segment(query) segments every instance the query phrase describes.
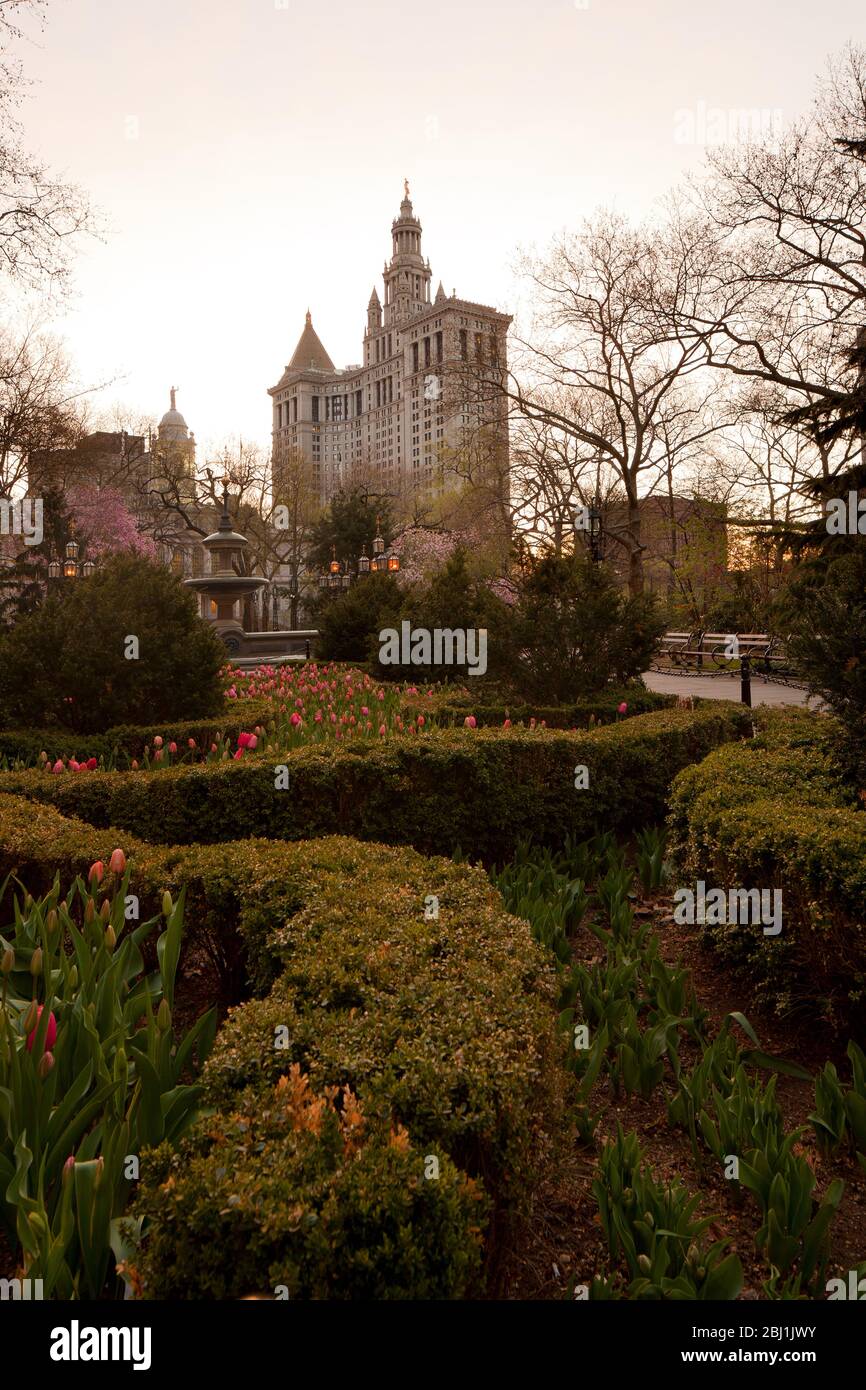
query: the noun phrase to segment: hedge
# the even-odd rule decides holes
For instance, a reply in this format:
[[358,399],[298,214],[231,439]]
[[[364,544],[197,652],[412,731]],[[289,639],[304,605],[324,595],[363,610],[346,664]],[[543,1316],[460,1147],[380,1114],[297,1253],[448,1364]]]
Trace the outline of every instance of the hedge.
[[[752,734],[750,712],[741,706],[717,702],[695,710],[668,709],[586,732],[514,729],[436,730],[416,738],[403,737],[349,748],[309,746],[288,754],[289,789],[277,790],[274,762],[260,756],[146,772],[51,775],[40,771],[0,774],[0,791],[52,802],[62,811],[98,826],[120,825],[154,841],[213,843],[257,835],[290,840],[341,832],[362,839],[410,845],[425,853],[461,853],[488,863],[510,857],[521,838],[559,844],[569,835],[584,839],[600,828],[618,830],[662,819],[673,774],[728,740]],[[575,789],[575,768],[588,769],[588,788]]]
[[[479,727],[501,727],[506,717],[514,724],[528,724],[532,718],[539,724],[543,721],[550,729],[572,729],[586,727],[590,721],[612,722],[622,717],[630,717],[676,706],[676,696],[657,693],[640,686],[631,686],[603,692],[570,705],[546,706],[501,697],[474,699],[472,694],[446,701],[434,707],[434,713],[440,721],[461,724],[468,713],[474,716]],[[627,706],[626,716],[619,716],[619,707],[624,702]]]
[[60,728],[11,730],[0,731],[0,759],[20,760],[35,763],[44,750],[52,763],[59,758],[73,757],[80,761],[92,757],[110,758],[122,754],[130,758],[141,758],[146,745],[153,746],[154,737],[161,736],[167,742],[174,740],[183,748],[192,737],[199,749],[209,747],[219,733],[235,741],[239,732],[250,730],[273,716],[273,707],[267,699],[247,699],[240,701],[229,701],[221,715],[186,721],[171,721],[151,726],[115,726],[101,734],[83,734]]
[[[202,1242],[209,1221],[211,1247],[201,1261],[168,1270],[172,1241],[155,1241],[142,1266],[152,1296],[165,1296],[175,1277],[186,1282],[189,1297],[248,1293],[249,1261],[228,1262],[218,1253],[245,1244],[270,1251],[287,1213],[271,1213],[263,1196],[297,1180],[303,1215],[283,1252],[301,1292],[317,1297],[329,1275],[316,1230],[348,1232],[371,1221],[383,1233],[374,1269],[349,1271],[351,1236],[333,1270],[350,1281],[352,1295],[401,1296],[411,1289],[451,1297],[476,1276],[477,1260],[470,1255],[489,1199],[492,1250],[556,1151],[566,1111],[567,1074],[555,1025],[555,983],[546,953],[532,941],[527,923],[508,915],[482,869],[338,837],[297,844],[257,841],[190,847],[148,845],[117,829],[100,830],[62,816],[52,807],[0,795],[0,874],[14,870],[34,894],[60,873],[63,882],[121,845],[134,864],[130,889],[140,895],[142,916],[157,908],[163,891],[184,892],[188,947],[246,968],[247,984],[268,994],[231,1009],[206,1068],[207,1100],[225,1120],[208,1119],[173,1168],[172,1211]],[[369,1148],[360,1166],[348,1172],[339,1155],[269,1150],[277,1142],[265,1119],[247,1149],[232,1142],[234,1116],[273,1106],[277,1081],[294,1067],[323,1101],[333,1087],[350,1089],[368,1122]],[[390,1251],[412,1219],[422,1223],[395,1264],[393,1294],[382,1293]],[[420,1184],[429,1155],[440,1161],[442,1189],[407,1191],[408,1176]],[[225,1201],[223,1133],[242,1209]],[[275,1047],[276,1028],[286,1027],[287,1048]],[[370,1197],[379,1182],[381,1219]],[[212,1283],[221,1262],[227,1287]],[[312,1165],[310,1193],[301,1176]],[[235,999],[243,977],[235,970]]]
[[765,938],[760,925],[706,924],[701,929],[707,940],[730,962],[746,969],[758,992],[779,1011],[809,1010],[862,1033],[862,1004],[866,987],[866,814],[853,789],[843,783],[832,757],[833,741],[844,736],[840,726],[827,717],[801,711],[764,713],[757,713],[759,732],[753,741],[716,750],[701,763],[682,771],[673,783],[669,821],[672,853],[681,875],[716,887],[782,888],[782,934]]

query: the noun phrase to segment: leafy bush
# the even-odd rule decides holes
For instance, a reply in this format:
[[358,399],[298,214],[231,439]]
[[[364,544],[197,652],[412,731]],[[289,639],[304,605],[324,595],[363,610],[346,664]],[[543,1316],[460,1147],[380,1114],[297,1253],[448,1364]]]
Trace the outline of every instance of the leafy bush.
[[326,1088],[317,1095],[296,1063],[271,1091],[248,1090],[230,1112],[214,1116],[175,1154],[166,1145],[151,1156],[135,1209],[144,1222],[144,1240],[135,1268],[144,1297],[184,1299],[241,1297],[259,1291],[296,1299],[454,1299],[478,1291],[486,1204],[482,1190],[443,1154],[424,1154],[413,1148],[406,1130],[366,1114],[349,1089]]
[[837,751],[848,776],[858,789],[866,789],[866,546],[860,538],[854,538],[852,550],[832,551],[809,560],[797,568],[784,594],[779,621],[785,624],[787,649],[798,670],[804,674],[812,692],[820,695],[842,724],[846,734]]
[[[714,702],[696,710],[663,710],[583,733],[517,729],[439,731],[421,739],[396,739],[378,746],[305,747],[288,755],[289,791],[277,789],[273,762],[255,760],[180,767],[153,773],[92,773],[84,777],[54,777],[38,772],[0,774],[0,790],[53,802],[62,810],[99,826],[122,825],[152,840],[215,842],[252,834],[287,840],[331,833],[335,826],[362,839],[411,844],[424,853],[452,853],[457,846],[469,857],[502,862],[528,836],[549,844],[592,835],[599,824],[612,829],[661,820],[674,773],[725,741],[751,731],[749,712],[742,707]],[[575,788],[575,767],[588,768],[589,787]]]
[[371,663],[371,669],[378,669],[379,631],[396,623],[403,597],[399,582],[392,574],[372,574],[360,578],[352,588],[333,596],[327,593],[317,604],[315,617],[319,633],[317,655],[324,660]]
[[[98,733],[110,725],[196,718],[215,714],[224,705],[220,675],[226,652],[210,627],[198,617],[194,596],[163,566],[126,553],[107,560],[91,577],[70,584],[0,638],[0,709],[4,724],[62,726],[78,733]],[[138,659],[127,659],[127,639],[131,636],[138,640]]]
[[582,557],[545,556],[539,559],[521,585],[513,620],[509,668],[514,685],[525,697],[552,703],[569,703],[614,684],[624,684],[637,678],[646,669],[665,626],[652,595],[633,596],[623,593],[611,571]]
[[671,793],[671,849],[681,872],[715,885],[755,888],[783,886],[783,930],[778,937],[766,938],[758,925],[706,924],[700,929],[717,950],[734,963],[747,968],[751,982],[780,1010],[815,1009],[841,1023],[860,1015],[866,982],[866,924],[862,912],[866,894],[866,816],[840,777],[829,750],[844,736],[836,721],[806,713],[757,713],[760,735],[752,741],[723,748],[676,776]]

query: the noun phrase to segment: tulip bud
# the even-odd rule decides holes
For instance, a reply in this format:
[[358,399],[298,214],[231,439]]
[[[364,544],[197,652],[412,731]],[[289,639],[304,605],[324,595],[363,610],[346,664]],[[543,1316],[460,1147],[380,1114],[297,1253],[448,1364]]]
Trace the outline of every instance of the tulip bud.
[[37,1070],[39,1078],[44,1080],[47,1076],[54,1065],[54,1060],[53,1053],[46,1050],[40,1060]]
[[110,952],[113,952],[116,944],[116,934],[112,925],[109,924],[105,934],[105,942],[107,947]]
[[110,917],[110,905],[107,899],[103,901],[100,910],[100,917],[103,922],[104,923],[108,921]]
[[78,975],[77,966],[73,964],[70,970],[68,980],[69,988],[74,990],[77,986],[78,982]]
[[639,1267],[645,1274],[650,1275],[652,1268],[651,1259],[645,1254],[640,1254],[637,1258],[637,1263]]
[[49,1230],[47,1222],[44,1216],[38,1212],[30,1212],[27,1216],[28,1223],[35,1234],[39,1237],[47,1235]]
[[100,860],[92,864],[88,875],[91,886],[101,883],[104,875],[104,863]]
[[32,1033],[37,1023],[39,1015],[39,1007],[35,998],[31,1004],[24,1019],[23,1030],[26,1035]]
[[64,1164],[62,1174],[62,1181],[66,1184],[71,1180],[74,1174],[75,1162],[74,1155],[69,1155]]
[[58,915],[55,909],[53,908],[49,910],[46,919],[46,928],[49,936],[53,936],[58,927],[59,923]]
[[159,1006],[157,1013],[157,1026],[159,1030],[164,1033],[170,1029],[171,1025],[171,1012],[167,1001],[164,997]]
[[0,962],[0,971],[4,976],[8,976],[14,968],[15,962],[15,952],[11,946],[7,946]]
[[89,925],[94,921],[96,914],[93,899],[88,899],[85,909],[84,916],[85,923]]
[[171,895],[169,891],[165,889],[162,899],[162,913],[168,918],[171,914],[173,907]]
[[109,867],[112,873],[122,876],[125,871],[126,865],[126,857],[122,848],[115,848],[110,858]]
[[41,947],[37,947],[32,954],[30,965],[30,973],[35,978],[42,972],[43,955]]

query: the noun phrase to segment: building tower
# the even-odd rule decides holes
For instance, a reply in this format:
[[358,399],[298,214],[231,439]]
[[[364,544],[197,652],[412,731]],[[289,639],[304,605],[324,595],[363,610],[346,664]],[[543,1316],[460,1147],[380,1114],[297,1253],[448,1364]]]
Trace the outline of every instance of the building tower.
[[422,226],[415,216],[409,196],[409,187],[407,179],[404,183],[404,197],[400,206],[400,216],[392,222],[392,259],[384,270],[385,297],[384,326],[391,327],[425,311],[430,305],[430,288],[431,272],[429,261],[425,263],[421,250]]

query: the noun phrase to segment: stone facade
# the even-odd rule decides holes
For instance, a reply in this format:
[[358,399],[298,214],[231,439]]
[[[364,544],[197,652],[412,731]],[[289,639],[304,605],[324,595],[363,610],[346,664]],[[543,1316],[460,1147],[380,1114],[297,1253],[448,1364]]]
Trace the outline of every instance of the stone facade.
[[384,267],[384,303],[375,286],[368,304],[362,363],[337,370],[315,331],[309,310],[298,345],[278,384],[272,388],[274,497],[279,501],[290,459],[304,459],[310,467],[314,488],[323,504],[342,488],[359,478],[391,493],[434,493],[441,490],[449,451],[460,451],[467,433],[483,425],[498,429],[503,450],[508,450],[504,420],[497,421],[491,391],[454,391],[453,382],[506,370],[506,334],[512,318],[492,308],[445,293],[441,281],[434,298],[431,294],[431,269],[421,250],[422,227],[413,210],[407,183],[399,215],[392,225],[392,258]]

